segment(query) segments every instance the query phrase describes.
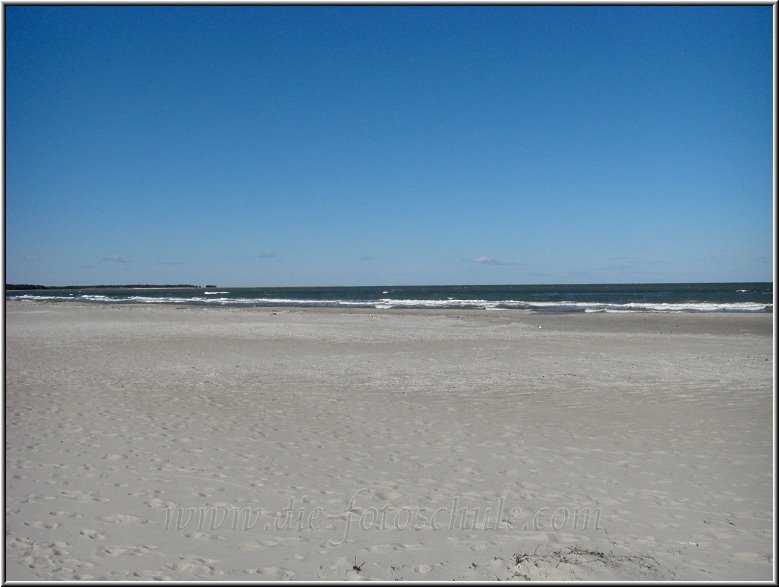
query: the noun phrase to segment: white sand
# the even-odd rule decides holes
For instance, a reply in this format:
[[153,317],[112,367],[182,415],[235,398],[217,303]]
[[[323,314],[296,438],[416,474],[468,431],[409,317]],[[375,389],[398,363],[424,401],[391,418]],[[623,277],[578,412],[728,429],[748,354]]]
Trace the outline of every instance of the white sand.
[[[311,311],[108,306],[6,302],[6,579],[486,579],[606,579],[769,580],[773,579],[772,414],[772,315],[537,315],[515,312]],[[478,508],[479,520],[463,519],[463,507]],[[294,516],[282,512],[291,499]]]

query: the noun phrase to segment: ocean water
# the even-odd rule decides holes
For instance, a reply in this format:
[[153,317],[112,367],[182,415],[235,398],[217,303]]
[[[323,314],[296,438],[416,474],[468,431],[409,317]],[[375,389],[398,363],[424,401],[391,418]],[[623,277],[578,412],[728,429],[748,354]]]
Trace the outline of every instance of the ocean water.
[[579,312],[773,312],[773,283],[753,283],[622,284],[582,285],[473,285],[409,286],[311,287],[282,287],[250,288],[244,287],[132,289],[59,289],[6,291],[6,298],[30,301],[81,302],[105,304],[163,304],[241,307],[347,307],[386,310],[397,308],[426,309],[478,309],[498,311]]

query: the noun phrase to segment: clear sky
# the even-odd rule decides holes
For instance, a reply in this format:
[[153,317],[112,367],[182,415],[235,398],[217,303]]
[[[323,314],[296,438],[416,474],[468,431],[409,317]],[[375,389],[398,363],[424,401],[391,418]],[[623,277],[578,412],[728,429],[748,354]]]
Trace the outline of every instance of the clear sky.
[[6,241],[6,282],[44,284],[181,283],[233,285],[466,284],[772,280],[772,10],[770,6],[471,7],[251,7],[6,6]]

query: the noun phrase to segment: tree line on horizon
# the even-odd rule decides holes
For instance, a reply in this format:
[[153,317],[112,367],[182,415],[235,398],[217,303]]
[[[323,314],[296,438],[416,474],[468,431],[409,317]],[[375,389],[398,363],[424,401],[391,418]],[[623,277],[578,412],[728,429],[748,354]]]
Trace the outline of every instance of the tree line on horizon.
[[79,285],[57,286],[48,286],[36,284],[6,284],[4,289],[9,290],[60,290],[83,289],[122,289],[145,288],[212,288],[216,285],[208,285],[204,286],[189,284],[146,284],[100,285]]

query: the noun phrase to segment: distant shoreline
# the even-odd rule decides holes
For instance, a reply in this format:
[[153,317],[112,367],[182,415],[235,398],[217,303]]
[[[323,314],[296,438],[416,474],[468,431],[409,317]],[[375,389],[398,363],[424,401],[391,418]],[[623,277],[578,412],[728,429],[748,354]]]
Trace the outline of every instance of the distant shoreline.
[[6,291],[21,291],[44,290],[67,290],[90,289],[184,289],[188,288],[195,289],[215,288],[217,286],[209,284],[205,286],[189,284],[163,284],[159,285],[149,284],[106,285],[80,285],[58,286],[49,286],[33,284],[5,284]]

